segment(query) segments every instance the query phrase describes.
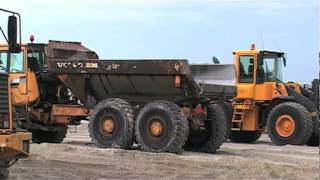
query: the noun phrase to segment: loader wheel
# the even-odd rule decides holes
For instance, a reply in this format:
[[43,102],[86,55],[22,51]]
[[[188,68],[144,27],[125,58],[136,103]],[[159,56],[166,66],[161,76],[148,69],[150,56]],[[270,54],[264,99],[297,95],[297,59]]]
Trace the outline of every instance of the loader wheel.
[[312,120],[307,109],[303,106],[297,103],[293,102],[284,102],[274,107],[269,114],[267,121],[267,130],[270,138],[273,143],[277,145],[293,144],[294,145],[302,145],[306,144],[310,137],[311,137],[313,125]]
[[319,147],[317,146],[319,146],[319,139],[320,141],[319,136],[320,135],[315,135],[313,134],[310,138],[306,144],[309,146]]
[[320,117],[317,117],[316,120],[313,120],[313,131],[311,136],[307,143],[308,146],[319,146],[319,140],[320,142],[319,135],[320,131],[319,126],[319,122],[318,118]]
[[96,144],[98,147],[107,148],[119,148],[128,149],[132,145],[134,140],[133,131],[134,121],[133,117],[134,117],[133,111],[131,105],[126,101],[122,99],[116,98],[110,98],[101,101],[94,107],[93,112],[90,117],[89,128],[90,137],[92,142]]
[[232,142],[239,143],[252,143],[258,140],[261,136],[261,132],[259,131],[231,131],[230,139]]
[[142,150],[146,151],[157,152],[172,152],[176,153],[182,151],[182,148],[186,142],[189,131],[189,128],[187,119],[178,106],[172,102],[159,100],[147,104],[142,108],[138,114],[137,119],[135,125],[135,134],[137,142],[140,144]]
[[32,133],[32,142],[35,143],[39,143],[37,144],[44,143],[61,143],[64,139],[66,136],[68,127],[66,125],[63,130],[57,131],[49,131],[33,130]]
[[218,150],[224,141],[225,143],[227,132],[227,117],[226,112],[224,109],[223,105],[219,104],[209,104],[207,107],[207,119],[205,122],[205,126],[206,126],[204,131],[192,132],[189,135],[188,140],[186,146],[187,149],[199,151],[199,152],[214,153]]

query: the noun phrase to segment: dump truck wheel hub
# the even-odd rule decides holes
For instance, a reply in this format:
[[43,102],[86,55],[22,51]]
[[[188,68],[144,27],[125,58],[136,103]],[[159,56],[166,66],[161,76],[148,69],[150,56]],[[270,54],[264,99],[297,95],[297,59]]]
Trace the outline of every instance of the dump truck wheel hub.
[[276,121],[276,130],[279,135],[283,137],[288,137],[293,134],[293,133],[295,129],[295,122],[293,118],[291,116],[287,115],[281,115]]
[[149,128],[151,135],[156,136],[154,137],[158,137],[162,135],[163,131],[163,122],[162,124],[161,120],[157,119],[154,119],[150,124]]
[[107,133],[110,134],[114,131],[114,125],[115,127],[114,122],[115,121],[111,118],[109,117],[105,119],[102,121],[102,130]]

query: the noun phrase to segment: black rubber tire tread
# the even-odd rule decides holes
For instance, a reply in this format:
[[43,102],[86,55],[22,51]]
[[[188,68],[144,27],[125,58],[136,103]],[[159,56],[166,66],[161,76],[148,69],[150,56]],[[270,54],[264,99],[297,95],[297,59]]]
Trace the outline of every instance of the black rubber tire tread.
[[186,146],[187,149],[196,151],[200,152],[211,153],[216,153],[217,151],[220,147],[226,140],[227,130],[227,120],[226,110],[224,109],[224,105],[220,103],[212,103],[207,105],[208,120],[211,126],[211,130],[210,128],[209,134],[204,135],[200,135],[200,137],[195,136],[191,134],[189,136]]
[[[97,147],[104,148],[117,148],[128,149],[133,145],[134,139],[134,131],[133,133],[134,125],[134,115],[133,110],[131,104],[124,100],[119,98],[108,98],[101,101],[93,108],[93,112],[90,116],[88,127],[90,136],[91,138],[91,142],[95,143]],[[121,114],[122,114],[125,125],[124,124],[123,134],[120,134],[116,141],[112,143],[108,142],[99,142],[97,138],[96,139],[96,134],[97,132],[95,130],[94,123],[97,119],[97,116],[99,112],[106,108],[111,108],[116,110]]]
[[319,135],[315,135],[313,133],[306,144],[309,146],[319,147],[319,142],[320,140]]
[[311,136],[306,144],[309,146],[311,146],[318,147],[320,143],[319,133],[320,133],[319,125],[319,121],[318,118],[320,117],[317,117],[316,120],[313,120],[313,131]]
[[231,129],[233,114],[234,109],[233,108],[232,104],[227,102],[223,102],[222,104],[224,108],[226,115],[226,124],[227,128],[226,141],[231,135]]
[[9,171],[8,168],[2,167],[0,167],[0,180],[4,180],[8,179],[9,175]]
[[204,152],[211,153],[215,153],[226,140],[227,132],[227,119],[226,121],[227,116],[222,106],[218,104],[212,104],[214,103],[207,105],[208,117],[211,122],[213,127],[210,138],[204,146],[199,149],[199,151]]
[[[135,127],[135,134],[136,140],[140,146],[142,150],[150,152],[165,152],[178,153],[183,151],[183,147],[187,139],[189,132],[189,127],[187,118],[181,110],[175,103],[168,101],[161,100],[157,100],[146,104],[139,112],[136,120]],[[143,116],[150,111],[154,110],[152,109],[159,109],[163,110],[172,117],[168,120],[172,122],[173,132],[168,133],[172,135],[168,138],[170,138],[167,144],[166,144],[162,147],[157,149],[149,147],[145,142],[139,129],[142,119],[143,121]]]
[[260,138],[262,133],[259,131],[231,131],[230,139],[232,142],[239,143],[252,143],[256,141]]
[[7,164],[9,163],[4,160],[1,160],[0,163],[0,180],[4,180],[8,179],[9,175],[9,168],[5,166],[9,165]]
[[35,143],[39,143],[37,144],[44,143],[61,143],[64,139],[66,137],[67,131],[67,126],[66,129],[61,131],[49,131],[33,130],[32,133],[32,142]]
[[[274,107],[269,114],[269,115],[267,119],[267,128],[268,134],[272,142],[277,145],[283,145],[287,144],[298,145],[305,145],[310,138],[313,130],[313,124],[311,116],[309,114],[308,110],[303,106],[302,105],[295,102],[283,102]],[[294,133],[290,137],[286,138],[279,137],[276,133],[275,129],[273,127],[273,123],[274,125],[278,114],[279,115],[280,115],[288,113],[288,112],[295,115],[295,116],[290,115],[295,121],[296,125],[296,129]],[[285,111],[287,112],[282,112]]]

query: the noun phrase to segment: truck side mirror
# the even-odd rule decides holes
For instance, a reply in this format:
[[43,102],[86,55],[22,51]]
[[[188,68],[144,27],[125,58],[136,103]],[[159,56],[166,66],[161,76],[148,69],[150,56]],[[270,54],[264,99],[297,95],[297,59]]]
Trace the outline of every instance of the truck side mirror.
[[17,42],[17,17],[12,15],[13,16],[9,16],[8,21],[8,37],[9,51],[12,52],[19,52],[21,50],[20,46]]

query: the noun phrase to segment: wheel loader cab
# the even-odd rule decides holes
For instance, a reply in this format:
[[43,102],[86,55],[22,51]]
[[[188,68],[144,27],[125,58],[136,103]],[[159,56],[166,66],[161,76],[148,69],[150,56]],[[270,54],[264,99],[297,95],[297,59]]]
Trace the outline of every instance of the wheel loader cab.
[[45,50],[46,44],[42,44],[36,43],[38,44],[31,43],[27,45],[27,51],[28,69],[29,67],[30,71],[35,72],[38,76],[38,74],[47,70],[47,64]]
[[39,91],[36,78],[35,73],[28,68],[27,55],[27,49],[25,45],[22,46],[21,51],[13,53],[9,53],[7,45],[0,45],[0,72],[5,72],[9,74],[9,81],[11,88],[10,88],[12,96],[11,99],[13,106],[23,106],[30,103],[36,101],[39,96]]
[[[277,87],[282,85],[277,84],[277,82],[282,81],[282,69],[285,63],[284,53],[280,52],[265,51],[253,50],[245,50],[243,51],[237,51],[234,53],[235,57],[235,61],[237,73],[237,86],[238,90],[236,99],[240,100],[265,101],[272,100],[276,96],[281,94],[275,94],[274,91],[275,88],[283,88],[285,87]],[[282,95],[286,92],[281,91]]]

